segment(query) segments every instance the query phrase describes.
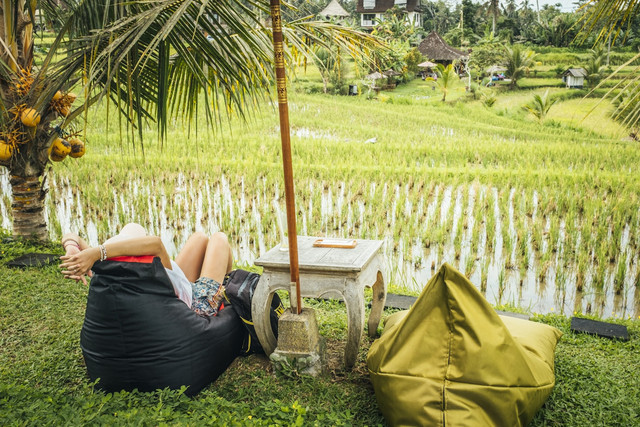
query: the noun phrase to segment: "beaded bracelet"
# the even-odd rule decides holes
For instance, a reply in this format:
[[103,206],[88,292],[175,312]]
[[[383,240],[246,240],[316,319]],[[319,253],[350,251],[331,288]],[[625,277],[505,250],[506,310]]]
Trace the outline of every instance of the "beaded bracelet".
[[106,249],[104,245],[99,245],[98,247],[100,251],[100,261],[103,261],[107,259],[107,253]]

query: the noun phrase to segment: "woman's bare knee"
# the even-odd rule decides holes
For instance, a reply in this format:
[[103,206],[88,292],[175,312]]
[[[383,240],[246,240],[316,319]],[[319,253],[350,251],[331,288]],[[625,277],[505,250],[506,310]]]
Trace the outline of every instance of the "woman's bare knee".
[[147,233],[143,226],[137,223],[135,223],[131,222],[122,227],[120,234],[125,234],[135,236],[146,236]]
[[191,282],[196,281],[200,274],[208,245],[209,239],[204,233],[197,232],[191,235],[178,255],[175,261],[180,267]]
[[209,239],[205,233],[201,232],[195,232],[188,238],[200,242],[207,242]]
[[221,244],[224,244],[229,245],[229,241],[227,235],[223,232],[220,231],[213,233],[210,238],[210,241]]
[[221,283],[225,275],[228,271],[229,256],[230,252],[230,247],[228,239],[225,233],[221,232],[216,232],[210,236],[202,268],[201,275],[202,276],[211,278]]

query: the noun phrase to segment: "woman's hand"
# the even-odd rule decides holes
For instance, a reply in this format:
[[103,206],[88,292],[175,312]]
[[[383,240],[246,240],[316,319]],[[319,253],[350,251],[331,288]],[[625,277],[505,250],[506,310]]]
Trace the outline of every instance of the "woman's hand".
[[69,256],[77,254],[82,251],[81,250],[80,247],[76,244],[70,243],[72,244],[67,244],[65,247],[65,256]]
[[72,279],[77,281],[82,280],[83,284],[87,284],[85,276],[93,277],[92,276],[91,268],[96,261],[100,259],[100,250],[97,248],[88,248],[81,251],[75,247],[70,245],[66,249],[66,254],[60,258],[63,261],[60,267],[65,278]]

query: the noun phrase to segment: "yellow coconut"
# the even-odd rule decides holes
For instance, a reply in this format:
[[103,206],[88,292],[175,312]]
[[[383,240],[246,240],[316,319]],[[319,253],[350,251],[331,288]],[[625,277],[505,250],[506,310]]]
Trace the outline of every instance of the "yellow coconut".
[[22,111],[21,116],[21,120],[24,125],[28,127],[36,127],[39,123],[41,119],[40,116],[36,110],[32,108],[27,108]]
[[77,98],[77,95],[75,93],[71,92],[70,92],[66,94],[66,98],[68,99],[69,103],[73,103]]
[[62,115],[66,117],[70,112],[70,105],[66,105],[66,104],[64,105],[60,105],[58,108],[58,112]]
[[71,151],[71,145],[69,142],[58,137],[54,141],[51,151],[51,156],[66,157]]
[[50,158],[52,161],[59,162],[63,161],[66,157],[66,155],[58,155],[53,152],[50,154]]
[[69,138],[69,142],[71,145],[71,149],[70,156],[74,158],[78,158],[82,157],[85,153],[85,151],[86,151],[84,142],[78,138]]
[[62,99],[63,95],[64,94],[60,91],[57,91],[54,95],[52,99],[53,102],[56,102]]
[[12,157],[13,153],[14,147],[8,144],[4,141],[0,141],[0,161],[7,161]]

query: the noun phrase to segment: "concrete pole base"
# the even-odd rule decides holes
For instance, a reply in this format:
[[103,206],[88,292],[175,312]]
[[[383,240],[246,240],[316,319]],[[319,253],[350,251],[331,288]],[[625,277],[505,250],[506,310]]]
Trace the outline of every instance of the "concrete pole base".
[[274,369],[277,374],[288,376],[303,374],[317,376],[326,372],[326,354],[324,342],[319,334],[314,310],[309,308],[303,308],[300,316],[288,310],[280,317],[278,324],[278,343],[276,349],[270,356]]

